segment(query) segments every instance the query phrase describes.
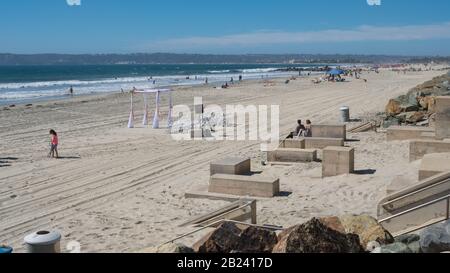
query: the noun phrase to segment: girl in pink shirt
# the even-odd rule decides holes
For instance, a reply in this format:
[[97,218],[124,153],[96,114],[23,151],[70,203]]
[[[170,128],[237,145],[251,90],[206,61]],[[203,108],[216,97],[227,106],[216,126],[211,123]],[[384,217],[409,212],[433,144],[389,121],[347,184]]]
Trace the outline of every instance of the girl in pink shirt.
[[50,130],[51,140],[51,149],[49,155],[49,157],[55,158],[55,154],[56,154],[56,158],[59,158],[58,151],[57,149],[59,141],[58,140],[58,136],[56,132],[54,130]]

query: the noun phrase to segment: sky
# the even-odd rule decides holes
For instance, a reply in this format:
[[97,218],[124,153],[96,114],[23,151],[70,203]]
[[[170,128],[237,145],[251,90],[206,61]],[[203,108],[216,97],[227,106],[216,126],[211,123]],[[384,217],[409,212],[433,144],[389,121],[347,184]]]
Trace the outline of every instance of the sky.
[[[29,54],[40,53],[149,53],[158,52],[232,54],[284,54],[288,53],[323,54],[379,54],[402,55],[450,55],[450,0],[255,0],[42,0],[2,0],[0,4],[0,52]],[[380,5],[368,5],[370,1],[381,1]]]

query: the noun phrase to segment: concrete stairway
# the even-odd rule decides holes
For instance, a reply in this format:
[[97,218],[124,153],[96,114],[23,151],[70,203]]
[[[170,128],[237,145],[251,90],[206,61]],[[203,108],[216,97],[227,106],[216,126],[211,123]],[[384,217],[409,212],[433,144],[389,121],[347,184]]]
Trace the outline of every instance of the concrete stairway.
[[436,175],[425,180],[418,184],[393,194],[380,201],[378,208],[378,218],[380,223],[395,236],[411,233],[422,229],[429,226],[449,219],[450,203],[450,171]]

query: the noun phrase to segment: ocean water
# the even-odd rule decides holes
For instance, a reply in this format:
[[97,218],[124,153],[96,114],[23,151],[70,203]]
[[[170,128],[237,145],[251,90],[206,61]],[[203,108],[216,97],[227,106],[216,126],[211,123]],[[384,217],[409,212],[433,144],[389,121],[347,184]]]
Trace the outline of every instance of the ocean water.
[[[236,82],[241,74],[244,79],[258,79],[262,77],[276,78],[292,75],[298,75],[298,72],[282,72],[278,70],[289,66],[287,65],[263,65],[259,64],[253,65],[200,65],[116,65],[52,66],[0,66],[0,105],[20,103],[30,103],[45,100],[63,98],[68,96],[68,90],[72,87],[76,95],[117,92],[122,90],[129,91],[134,87],[139,88],[148,88],[178,86],[190,86],[204,84],[207,77],[209,83],[213,85],[220,85],[234,78]],[[308,68],[322,65],[296,65],[296,67]]]

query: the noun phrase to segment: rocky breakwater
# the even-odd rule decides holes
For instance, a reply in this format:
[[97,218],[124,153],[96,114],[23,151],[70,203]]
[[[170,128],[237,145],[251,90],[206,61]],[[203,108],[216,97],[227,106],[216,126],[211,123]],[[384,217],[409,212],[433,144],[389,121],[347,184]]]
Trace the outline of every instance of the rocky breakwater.
[[406,125],[410,124],[415,125],[432,125],[434,120],[435,112],[436,96],[450,96],[450,71],[447,74],[437,77],[432,80],[418,86],[409,91],[407,94],[390,100],[386,107],[383,125],[386,128],[392,125]]
[[417,234],[409,234],[400,236],[394,239],[392,235],[379,224],[373,217],[366,215],[345,215],[338,217],[314,218],[307,222],[286,229],[278,233],[262,227],[250,227],[233,223],[224,223],[190,247],[175,243],[167,244],[159,247],[144,249],[139,253],[219,253],[223,254],[234,253],[252,253],[256,254],[265,253],[441,253],[450,251],[450,221],[438,224],[425,229]]
[[450,221],[446,222],[440,223],[424,229],[417,234],[409,234],[400,236],[396,238],[395,243],[382,246],[375,249],[372,253],[439,253],[450,252]]
[[278,234],[273,231],[260,227],[242,227],[232,223],[224,223],[215,230],[207,235],[193,246],[193,250],[198,253],[360,253],[369,252],[378,247],[395,242],[392,237],[382,226],[377,223],[376,219],[366,215],[352,216],[354,215],[346,215],[341,217],[314,218],[307,222],[286,229]]

